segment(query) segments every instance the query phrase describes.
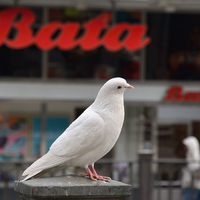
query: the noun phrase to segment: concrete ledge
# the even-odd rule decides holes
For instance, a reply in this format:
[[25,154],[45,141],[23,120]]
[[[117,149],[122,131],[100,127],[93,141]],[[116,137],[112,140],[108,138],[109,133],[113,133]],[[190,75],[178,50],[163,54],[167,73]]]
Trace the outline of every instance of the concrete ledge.
[[111,180],[107,182],[103,181],[93,181],[88,178],[74,175],[69,175],[65,176],[59,177],[39,178],[30,180],[24,182],[16,181],[15,182],[14,190],[20,195],[23,200],[33,200],[46,199],[50,200],[55,199],[97,199],[112,199],[121,200],[131,195],[132,187],[131,185],[126,184],[119,182]]

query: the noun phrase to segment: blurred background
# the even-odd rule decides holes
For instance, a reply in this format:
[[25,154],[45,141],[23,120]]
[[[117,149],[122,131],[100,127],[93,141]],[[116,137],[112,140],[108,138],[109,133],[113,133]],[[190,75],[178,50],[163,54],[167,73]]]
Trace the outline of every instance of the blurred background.
[[[76,118],[92,103],[103,83],[110,78],[119,76],[125,78],[135,89],[125,93],[125,106],[126,116],[122,132],[116,145],[97,165],[97,172],[111,175],[114,179],[133,184],[137,189],[138,177],[137,159],[139,150],[146,149],[153,151],[153,159],[169,159],[184,158],[180,150],[182,139],[191,135],[196,136],[200,141],[200,2],[196,0],[103,0],[99,1],[89,0],[0,0],[0,189],[0,195],[5,200],[19,198],[12,192],[14,180],[21,178],[21,174],[27,166],[47,151],[53,142],[67,127]],[[101,40],[110,34],[110,38],[123,45],[119,48],[109,49],[106,41],[87,50],[81,43],[81,38],[87,34],[87,25],[103,14],[107,13],[101,21],[107,24],[99,30],[96,40]],[[64,31],[60,25],[49,34],[48,30],[42,32],[46,26],[54,23],[65,25],[72,23],[78,26],[77,31],[73,34],[73,30],[69,29],[72,33],[72,38],[68,39],[78,43],[67,48],[62,47],[67,40],[67,35],[64,41],[58,42]],[[168,171],[173,169],[163,165],[154,167],[154,173],[159,172],[163,184],[167,185],[169,180]],[[113,29],[121,24],[128,24],[129,28],[123,29],[117,37]],[[176,167],[172,176],[178,188],[180,185],[178,175],[179,171]],[[130,46],[137,42],[142,45],[132,49],[123,44],[127,41]],[[69,173],[79,173],[80,169],[67,169]],[[135,27],[143,24],[144,30],[136,28],[131,32],[131,27]],[[41,46],[43,41],[51,45],[45,49]],[[31,31],[31,38],[27,39],[29,33],[24,27]],[[35,17],[27,26],[30,16]],[[88,36],[87,43],[93,44]],[[141,44],[145,39],[149,40],[145,44]],[[129,35],[133,40],[128,41]],[[21,21],[26,25],[19,25]]]

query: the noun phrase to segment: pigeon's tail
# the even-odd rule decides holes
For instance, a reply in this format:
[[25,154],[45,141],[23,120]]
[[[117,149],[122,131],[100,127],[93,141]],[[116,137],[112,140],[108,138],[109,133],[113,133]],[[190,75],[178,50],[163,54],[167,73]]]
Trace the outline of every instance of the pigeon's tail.
[[34,177],[36,178],[41,176],[46,173],[50,171],[55,167],[56,167],[66,162],[66,158],[55,155],[49,151],[48,153],[47,153],[43,156],[37,160],[23,172],[22,176],[26,176],[26,178],[21,181],[25,181],[27,180]]

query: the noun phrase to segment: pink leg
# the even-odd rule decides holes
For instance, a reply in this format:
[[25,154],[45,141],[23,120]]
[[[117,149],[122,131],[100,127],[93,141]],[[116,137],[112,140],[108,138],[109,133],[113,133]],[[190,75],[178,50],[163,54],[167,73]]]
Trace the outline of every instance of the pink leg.
[[89,176],[92,180],[97,181],[97,179],[95,179],[95,175],[93,174],[92,173],[89,168],[86,168],[87,174],[80,174],[83,176]]
[[97,178],[99,180],[103,180],[103,181],[107,180],[111,180],[111,178],[110,177],[98,175],[96,171],[93,166],[90,165],[91,171],[92,171],[93,177]]

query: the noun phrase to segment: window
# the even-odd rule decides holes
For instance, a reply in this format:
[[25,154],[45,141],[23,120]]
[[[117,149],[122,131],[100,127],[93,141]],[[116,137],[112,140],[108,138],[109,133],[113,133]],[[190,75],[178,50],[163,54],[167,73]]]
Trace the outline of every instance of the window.
[[[42,66],[41,65],[41,50],[40,50],[34,45],[31,46],[27,48],[21,49],[12,49],[6,46],[7,45],[3,45],[1,46],[0,47],[0,64],[1,62],[0,69],[1,67],[0,74],[0,78],[7,77],[11,78],[9,77],[17,78],[15,77],[28,78],[36,78],[41,77]],[[35,33],[42,24],[42,9],[35,9],[37,8],[31,10],[36,14],[36,20],[34,24],[31,27]],[[14,39],[15,38],[17,33],[16,29],[12,28],[8,36],[6,36],[10,39]],[[18,14],[15,20],[17,23],[21,18],[22,17]],[[0,11],[4,10],[2,8]]]
[[[51,49],[49,53],[48,76],[51,79],[55,78],[82,79],[108,79],[116,76],[120,76],[129,79],[134,79],[136,80],[140,78],[140,51],[133,52],[127,51],[125,49],[115,52],[108,51],[107,49],[102,46],[93,50],[87,51],[82,50],[79,46],[71,50],[63,51],[58,48]],[[99,11],[79,11],[72,9],[50,9],[49,14],[49,20],[52,21],[58,20],[64,22],[74,22],[74,21],[82,23],[87,22],[92,19],[100,15],[102,13]],[[117,12],[116,17],[116,23],[122,22],[135,23],[139,23],[141,19],[141,14],[137,12]],[[82,24],[82,27],[79,31],[77,38],[80,38],[84,33],[84,29]],[[100,35],[99,37],[102,37],[106,31],[106,28]],[[127,33],[123,33],[121,37],[123,38]],[[110,25],[114,22],[111,20]]]
[[146,77],[147,79],[170,80],[200,80],[200,24],[200,15],[196,14],[170,14],[148,13],[148,22],[149,30],[147,34],[152,38],[152,42],[147,48],[147,60]]

